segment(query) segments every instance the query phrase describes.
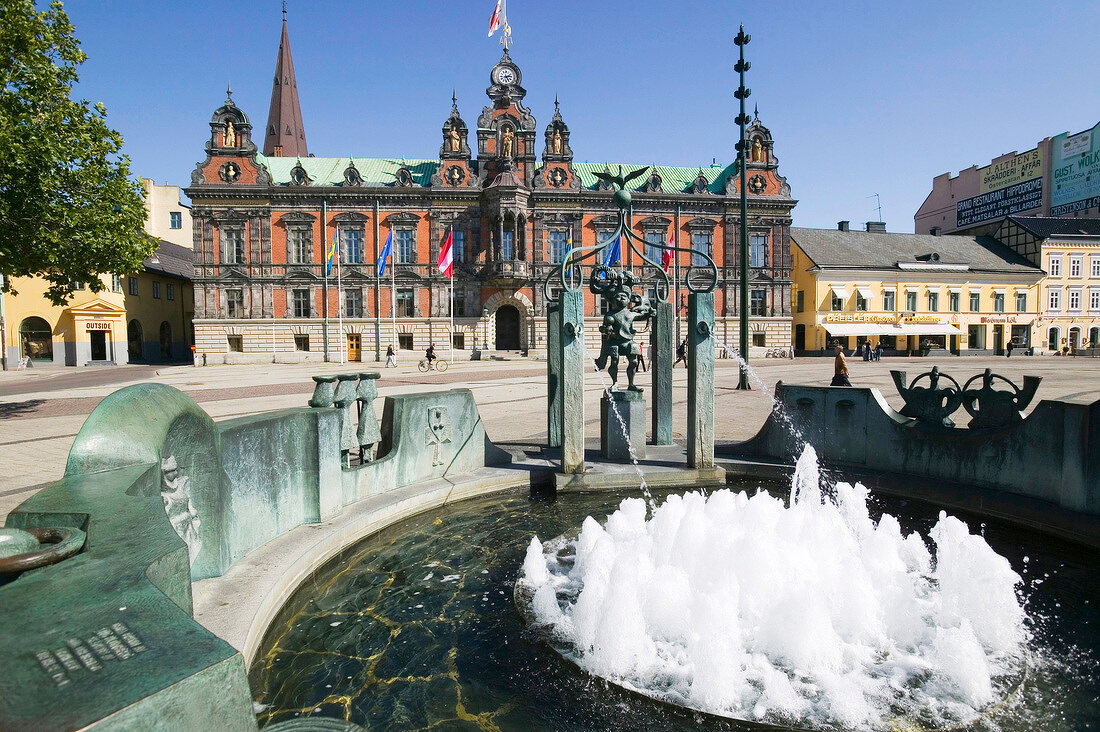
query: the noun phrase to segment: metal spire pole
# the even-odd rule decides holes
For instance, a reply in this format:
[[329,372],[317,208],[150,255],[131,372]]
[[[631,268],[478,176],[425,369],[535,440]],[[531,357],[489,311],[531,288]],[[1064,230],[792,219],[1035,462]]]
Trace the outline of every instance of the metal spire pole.
[[739,124],[740,137],[737,146],[740,175],[740,201],[741,215],[739,255],[740,297],[739,309],[740,323],[739,351],[741,359],[738,390],[751,390],[748,377],[748,258],[746,163],[747,158],[746,125],[749,121],[746,111],[746,98],[750,96],[751,90],[745,87],[745,73],[751,66],[745,59],[744,47],[750,42],[750,35],[746,34],[742,25],[734,41],[739,48],[739,60],[734,68],[739,74],[739,87],[735,92],[735,97],[740,100],[740,112],[735,121]]

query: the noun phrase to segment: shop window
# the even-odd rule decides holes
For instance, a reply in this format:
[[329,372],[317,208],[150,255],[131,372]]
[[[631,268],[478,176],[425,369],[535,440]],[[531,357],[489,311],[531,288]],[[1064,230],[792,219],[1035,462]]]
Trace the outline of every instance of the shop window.
[[310,340],[308,334],[296,334],[294,337],[295,350],[298,351],[308,352],[310,349]]
[[243,337],[239,335],[227,335],[227,344],[229,352],[243,352]]
[[883,294],[883,310],[886,312],[894,312],[896,309],[895,299],[897,294],[893,291],[885,291]]
[[968,328],[968,347],[972,350],[984,350],[986,346],[986,327],[983,325],[970,325]]
[[1005,293],[993,293],[993,308],[994,312],[1005,312]]
[[296,289],[292,291],[293,315],[297,318],[309,318],[311,313],[310,296],[310,291],[307,289]]
[[52,338],[52,332],[49,323],[40,317],[32,316],[23,320],[19,327],[19,334],[22,353],[23,357],[35,360],[51,361],[53,357]]
[[1059,341],[1060,331],[1057,327],[1053,327],[1048,330],[1048,346],[1050,350],[1057,350],[1059,347]]

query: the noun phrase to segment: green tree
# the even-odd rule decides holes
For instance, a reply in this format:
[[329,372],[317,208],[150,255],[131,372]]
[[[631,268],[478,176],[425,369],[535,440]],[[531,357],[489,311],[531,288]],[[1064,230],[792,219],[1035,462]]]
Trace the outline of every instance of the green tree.
[[85,282],[98,293],[104,286],[98,275],[109,272],[124,273],[141,271],[143,260],[155,253],[157,241],[143,232],[145,213],[141,185],[130,179],[129,159],[120,153],[123,137],[107,125],[104,105],[70,97],[78,76],[77,67],[86,59],[60,2],[53,2],[48,10],[38,13],[32,0],[0,0],[0,279],[4,289],[11,292],[11,276],[41,276],[51,283],[46,294],[55,304],[64,304],[73,293],[72,282]]

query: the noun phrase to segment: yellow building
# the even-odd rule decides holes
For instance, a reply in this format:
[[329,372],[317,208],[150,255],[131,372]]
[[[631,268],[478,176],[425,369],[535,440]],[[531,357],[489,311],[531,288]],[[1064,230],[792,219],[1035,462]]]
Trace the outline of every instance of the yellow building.
[[1048,352],[1087,347],[1096,348],[1100,343],[1100,219],[1007,216],[1001,223],[994,236],[1014,251],[1045,271],[1038,317],[1036,345]]
[[155,363],[190,360],[191,324],[193,309],[193,292],[191,284],[192,250],[162,241],[157,253],[145,262],[143,271],[132,275],[102,275],[105,290],[95,294],[83,283],[65,306],[54,305],[45,297],[46,281],[39,278],[13,278],[12,285],[18,294],[4,297],[5,323],[3,338],[8,370],[23,365],[110,365],[137,362]]
[[851,231],[845,221],[835,230],[791,228],[794,344],[796,352],[820,351],[837,339],[849,349],[868,341],[890,355],[916,353],[928,348],[941,348],[956,354],[1002,354],[1010,341],[1022,349],[1032,345],[1039,304],[1038,299],[1042,270],[990,237],[920,235],[887,233],[882,222],[868,222],[868,231]]
[[100,275],[105,290],[93,294],[85,284],[78,288],[65,306],[54,306],[44,295],[48,285],[40,278],[13,278],[12,284],[18,295],[0,295],[0,349],[5,369],[39,365],[79,365],[190,361],[194,336],[192,322],[194,307],[193,287],[193,251],[189,246],[191,234],[190,210],[181,203],[178,186],[157,185],[148,179],[142,179],[147,213],[145,231],[161,240],[157,253],[143,263],[143,271],[132,275]]

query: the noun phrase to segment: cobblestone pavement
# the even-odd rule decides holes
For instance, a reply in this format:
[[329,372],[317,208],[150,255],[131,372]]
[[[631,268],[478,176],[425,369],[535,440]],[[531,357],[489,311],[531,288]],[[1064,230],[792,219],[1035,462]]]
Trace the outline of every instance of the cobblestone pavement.
[[[189,367],[118,366],[96,369],[46,368],[30,371],[0,372],[0,524],[8,512],[46,484],[60,478],[75,435],[89,413],[105,396],[124,386],[152,381],[178,387],[196,401],[216,420],[305,405],[313,389],[312,375],[377,370],[383,374],[378,384],[380,396],[463,387],[472,389],[490,438],[499,442],[536,442],[546,439],[546,362],[516,361],[456,362],[447,373],[420,374],[411,362],[389,370],[373,362],[351,365],[319,364]],[[1025,373],[1044,377],[1036,399],[1066,399],[1087,404],[1100,398],[1100,359],[1018,356],[1014,358],[897,358],[868,363],[849,358],[853,385],[877,387],[892,406],[901,407],[888,370],[906,370],[910,379],[937,364],[961,382],[988,367],[1019,382]],[[738,391],[736,362],[719,359],[716,370],[716,440],[744,440],[756,433],[772,407],[766,390]],[[772,388],[777,381],[824,385],[832,378],[832,358],[764,359],[753,362],[762,383]],[[586,437],[599,437],[598,401],[604,380],[593,372],[586,381]],[[683,438],[686,416],[686,369],[674,370],[674,435]],[[637,383],[649,387],[649,374],[639,374]]]

